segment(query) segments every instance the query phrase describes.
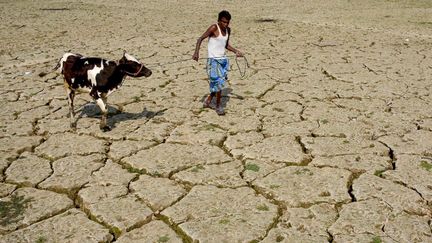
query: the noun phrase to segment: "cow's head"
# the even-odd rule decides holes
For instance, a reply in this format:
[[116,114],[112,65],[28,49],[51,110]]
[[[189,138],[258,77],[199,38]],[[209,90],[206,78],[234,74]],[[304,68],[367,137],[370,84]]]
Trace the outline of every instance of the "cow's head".
[[149,69],[145,67],[143,63],[139,62],[136,58],[129,54],[125,52],[124,51],[123,57],[119,60],[119,64],[121,65],[124,72],[128,75],[134,77],[141,77],[143,76],[148,77],[153,73]]

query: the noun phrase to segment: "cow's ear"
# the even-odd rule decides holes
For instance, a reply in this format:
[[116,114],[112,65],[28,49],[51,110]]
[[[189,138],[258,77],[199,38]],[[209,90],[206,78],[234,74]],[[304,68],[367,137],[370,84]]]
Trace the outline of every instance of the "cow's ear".
[[123,50],[123,55],[121,59],[120,58],[119,63],[124,64],[122,63],[126,63],[127,58],[126,57],[127,51],[125,50]]

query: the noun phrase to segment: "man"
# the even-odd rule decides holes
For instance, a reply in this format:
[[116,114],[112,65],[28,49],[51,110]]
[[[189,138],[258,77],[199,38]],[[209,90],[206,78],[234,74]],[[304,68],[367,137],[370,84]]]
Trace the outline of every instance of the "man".
[[235,53],[239,57],[243,56],[243,54],[229,44],[229,38],[231,31],[229,27],[228,28],[231,18],[229,11],[222,10],[218,16],[218,22],[210,26],[207,30],[197,41],[195,51],[192,58],[193,60],[198,61],[199,57],[199,51],[201,44],[204,39],[208,38],[208,51],[207,70],[209,79],[210,93],[203,103],[203,108],[209,108],[213,97],[216,96],[216,111],[218,115],[224,115],[225,113],[221,103],[221,93],[226,81],[229,65],[229,61],[224,50],[228,50]]

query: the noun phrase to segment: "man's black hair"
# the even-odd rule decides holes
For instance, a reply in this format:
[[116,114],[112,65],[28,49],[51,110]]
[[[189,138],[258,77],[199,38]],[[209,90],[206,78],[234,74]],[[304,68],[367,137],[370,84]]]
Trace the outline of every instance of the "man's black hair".
[[220,12],[218,16],[218,20],[219,22],[222,18],[226,18],[228,21],[231,20],[231,15],[228,11],[224,10]]

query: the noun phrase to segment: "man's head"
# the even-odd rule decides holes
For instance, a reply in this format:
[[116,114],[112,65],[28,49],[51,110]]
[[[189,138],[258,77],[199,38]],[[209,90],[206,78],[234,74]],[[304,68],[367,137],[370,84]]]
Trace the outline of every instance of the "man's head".
[[228,11],[224,10],[222,11],[218,14],[218,21],[219,21],[223,18],[224,18],[229,21],[230,21],[231,17],[231,15]]
[[231,19],[231,15],[228,11],[225,10],[221,11],[218,15],[218,21],[220,25],[222,25],[223,28],[227,28]]

